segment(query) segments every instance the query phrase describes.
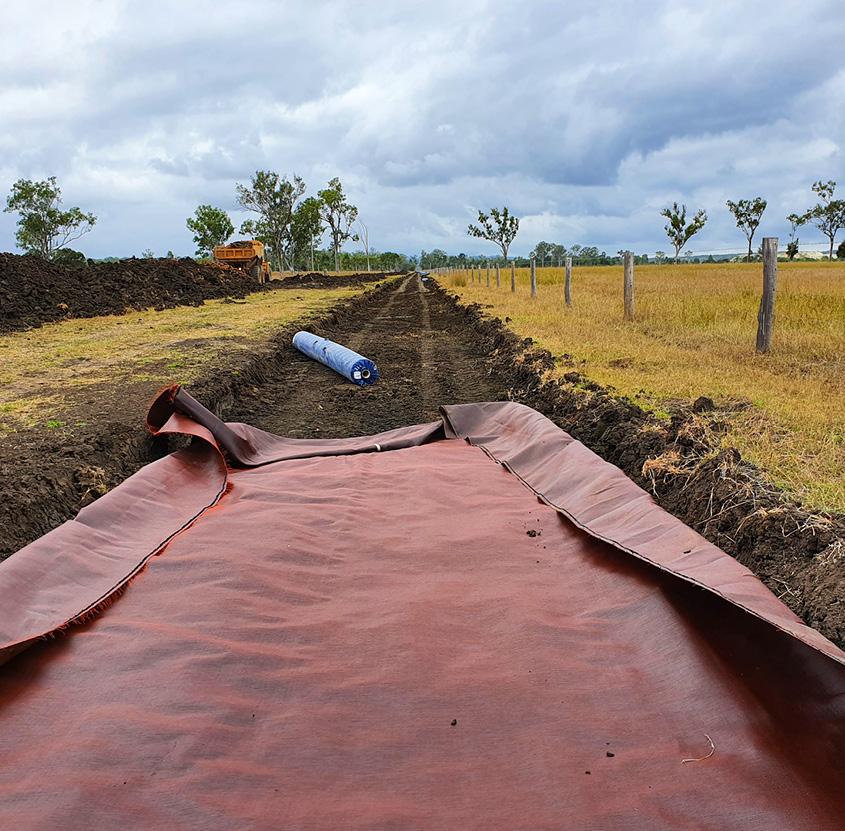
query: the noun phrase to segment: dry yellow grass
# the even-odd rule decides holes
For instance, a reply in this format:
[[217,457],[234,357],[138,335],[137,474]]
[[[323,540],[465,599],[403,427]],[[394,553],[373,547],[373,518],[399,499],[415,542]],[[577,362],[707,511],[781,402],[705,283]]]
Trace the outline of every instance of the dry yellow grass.
[[331,289],[292,289],[253,294],[241,301],[212,300],[199,307],[179,307],[158,312],[153,310],[49,324],[39,329],[0,336],[0,436],[36,425],[52,427],[66,424],[69,393],[100,384],[125,380],[167,383],[174,378],[188,383],[209,368],[220,353],[252,349],[276,330],[297,319],[307,317],[364,290],[360,287]]
[[489,313],[511,318],[510,326],[522,336],[530,336],[557,356],[559,374],[573,368],[561,355],[568,354],[578,371],[659,414],[675,399],[691,400],[705,394],[720,403],[749,402],[752,406],[730,414],[731,431],[723,439],[765,470],[774,481],[813,508],[845,513],[845,266],[837,263],[780,263],[773,350],[768,356],[755,355],[756,318],[762,281],[762,267],[758,264],[638,266],[635,273],[636,320],[628,325],[622,321],[622,267],[574,268],[572,309],[563,306],[563,269],[538,269],[538,299],[530,299],[528,269],[517,270],[517,294],[510,293],[510,272],[503,270],[501,289],[469,284],[461,273],[443,279],[466,301],[490,305]]

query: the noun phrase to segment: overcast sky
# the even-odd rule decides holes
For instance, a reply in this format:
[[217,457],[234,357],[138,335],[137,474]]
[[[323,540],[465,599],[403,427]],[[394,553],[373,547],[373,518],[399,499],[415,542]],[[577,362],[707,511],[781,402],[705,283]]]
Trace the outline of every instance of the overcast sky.
[[[368,227],[373,248],[411,253],[435,247],[477,254],[489,250],[464,232],[476,209],[505,204],[523,220],[513,253],[527,253],[539,239],[645,252],[668,248],[658,210],[675,199],[707,210],[711,220],[690,247],[698,252],[741,247],[743,243],[723,203],[760,194],[770,201],[760,231],[786,238],[785,215],[812,205],[812,181],[836,178],[845,199],[845,11],[842,0],[702,0],[579,0],[567,2],[440,2],[241,0],[237,1],[4,0],[0,5],[0,199],[16,179],[58,176],[67,205],[78,205],[100,217],[95,230],[76,245],[89,256],[128,255],[142,251],[194,253],[185,218],[207,201],[231,211],[238,224],[234,186],[260,167],[303,176],[311,194],[338,174]],[[0,250],[14,250],[14,217],[0,213]],[[821,240],[820,233],[805,228],[801,241]]]

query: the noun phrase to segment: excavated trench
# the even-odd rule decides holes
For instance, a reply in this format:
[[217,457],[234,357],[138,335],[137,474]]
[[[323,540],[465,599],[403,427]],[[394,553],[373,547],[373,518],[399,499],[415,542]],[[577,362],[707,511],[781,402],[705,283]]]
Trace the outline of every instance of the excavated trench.
[[[499,321],[485,316],[479,307],[465,307],[431,280],[414,275],[395,279],[337,307],[308,326],[312,331],[351,346],[376,361],[383,379],[374,386],[359,389],[293,349],[289,342],[294,330],[281,332],[273,344],[247,361],[224,366],[204,381],[191,384],[189,391],[224,418],[249,423],[272,432],[294,437],[334,437],[370,434],[403,425],[434,420],[440,404],[511,398],[536,408],[653,493],[659,503],[752,569],[799,615],[840,645],[845,645],[845,528],[840,520],[815,517],[788,503],[734,452],[715,452],[706,428],[707,415],[689,410],[666,424],[574,374],[555,382],[543,378],[555,359],[512,333]],[[42,446],[27,459],[18,455],[0,468],[11,496],[0,509],[0,524],[14,529],[2,541],[1,555],[10,553],[71,516],[99,491],[86,486],[86,470],[99,469],[98,488],[109,487],[167,449],[143,437],[138,428],[140,412],[131,423],[110,423],[107,435],[89,435],[51,452]],[[659,463],[671,455],[672,465]]]

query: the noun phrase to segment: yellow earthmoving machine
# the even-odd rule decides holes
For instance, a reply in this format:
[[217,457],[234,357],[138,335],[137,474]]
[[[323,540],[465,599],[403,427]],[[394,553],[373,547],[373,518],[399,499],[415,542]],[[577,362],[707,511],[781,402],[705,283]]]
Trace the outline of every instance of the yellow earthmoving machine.
[[263,243],[257,240],[242,240],[215,247],[213,251],[213,257],[216,262],[240,269],[257,279],[259,283],[263,283],[270,279],[270,267],[265,258],[265,248]]

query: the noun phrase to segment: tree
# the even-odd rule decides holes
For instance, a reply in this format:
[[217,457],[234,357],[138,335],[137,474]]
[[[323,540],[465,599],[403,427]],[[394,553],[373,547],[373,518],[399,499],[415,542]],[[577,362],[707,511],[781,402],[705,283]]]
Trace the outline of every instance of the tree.
[[77,206],[62,211],[61,190],[57,183],[56,177],[52,176],[43,181],[21,180],[15,181],[3,212],[16,212],[20,214],[17,224],[16,239],[17,245],[26,252],[50,259],[58,249],[62,249],[92,230],[98,218],[93,214],[84,212]]
[[554,247],[551,243],[544,241],[539,241],[530,255],[536,258],[535,259],[540,261],[540,266],[544,268],[546,257],[551,258]]
[[752,239],[760,223],[762,215],[767,205],[766,200],[759,196],[752,199],[742,199],[737,202],[727,200],[726,204],[733,215],[737,226],[746,236],[748,247],[747,262],[751,262],[752,252]]
[[804,222],[804,217],[793,213],[787,216],[787,221],[791,224],[790,240],[787,245],[786,252],[789,259],[792,260],[799,253],[799,240],[796,234],[797,230]]
[[196,246],[196,257],[201,258],[209,258],[212,254],[214,247],[224,244],[234,232],[234,227],[228,215],[224,210],[204,203],[196,208],[194,216],[187,219],[186,224],[189,230],[193,232],[193,239]]
[[834,246],[836,233],[845,225],[845,200],[835,200],[833,197],[836,185],[835,181],[831,180],[827,182],[818,181],[813,184],[812,189],[820,199],[820,203],[808,210],[802,217],[802,222],[811,222],[829,238],[829,260],[833,259]]
[[845,260],[845,242],[842,242],[837,249],[837,254],[836,252],[837,259]]
[[661,251],[655,251],[655,260],[657,264],[662,264],[666,262],[667,256],[665,252]]
[[155,254],[153,250],[149,248],[142,250],[140,257],[142,259],[155,259]]
[[273,171],[256,171],[248,187],[241,184],[237,184],[237,197],[239,205],[245,209],[258,214],[258,221],[246,220],[241,227],[241,233],[252,233],[256,239],[263,241],[270,249],[271,258],[281,270],[287,270],[288,260],[287,254],[293,247],[291,236],[291,223],[296,204],[305,191],[305,184],[301,177],[294,174],[292,182]]
[[501,211],[497,208],[492,208],[489,215],[478,210],[478,225],[469,224],[467,231],[468,235],[495,243],[501,249],[503,258],[507,261],[508,255],[508,250],[518,232],[519,224],[519,219],[511,214],[506,206]]
[[550,255],[556,263],[559,268],[562,265],[567,255],[567,250],[565,246],[561,244],[552,244]]
[[305,199],[299,204],[294,213],[291,228],[294,245],[294,262],[305,262],[305,254],[311,271],[315,271],[315,250],[325,230],[321,215],[321,201],[313,196]]
[[82,253],[66,247],[55,249],[52,254],[52,262],[71,268],[79,268],[87,266],[87,259]]
[[661,211],[661,215],[666,217],[668,221],[664,228],[675,250],[674,261],[678,263],[680,250],[691,238],[703,228],[707,220],[706,212],[702,209],[698,210],[688,225],[686,221],[686,205],[679,206],[675,201],[671,208],[666,208]]
[[443,249],[434,249],[426,254],[425,255],[425,261],[421,260],[421,267],[428,269],[440,268],[448,264],[448,255]]
[[341,182],[337,176],[329,181],[327,188],[318,192],[318,197],[321,203],[321,217],[328,227],[334,253],[335,271],[339,271],[339,252],[343,243],[350,239],[357,240],[357,236],[351,231],[358,214],[358,209],[347,201]]

